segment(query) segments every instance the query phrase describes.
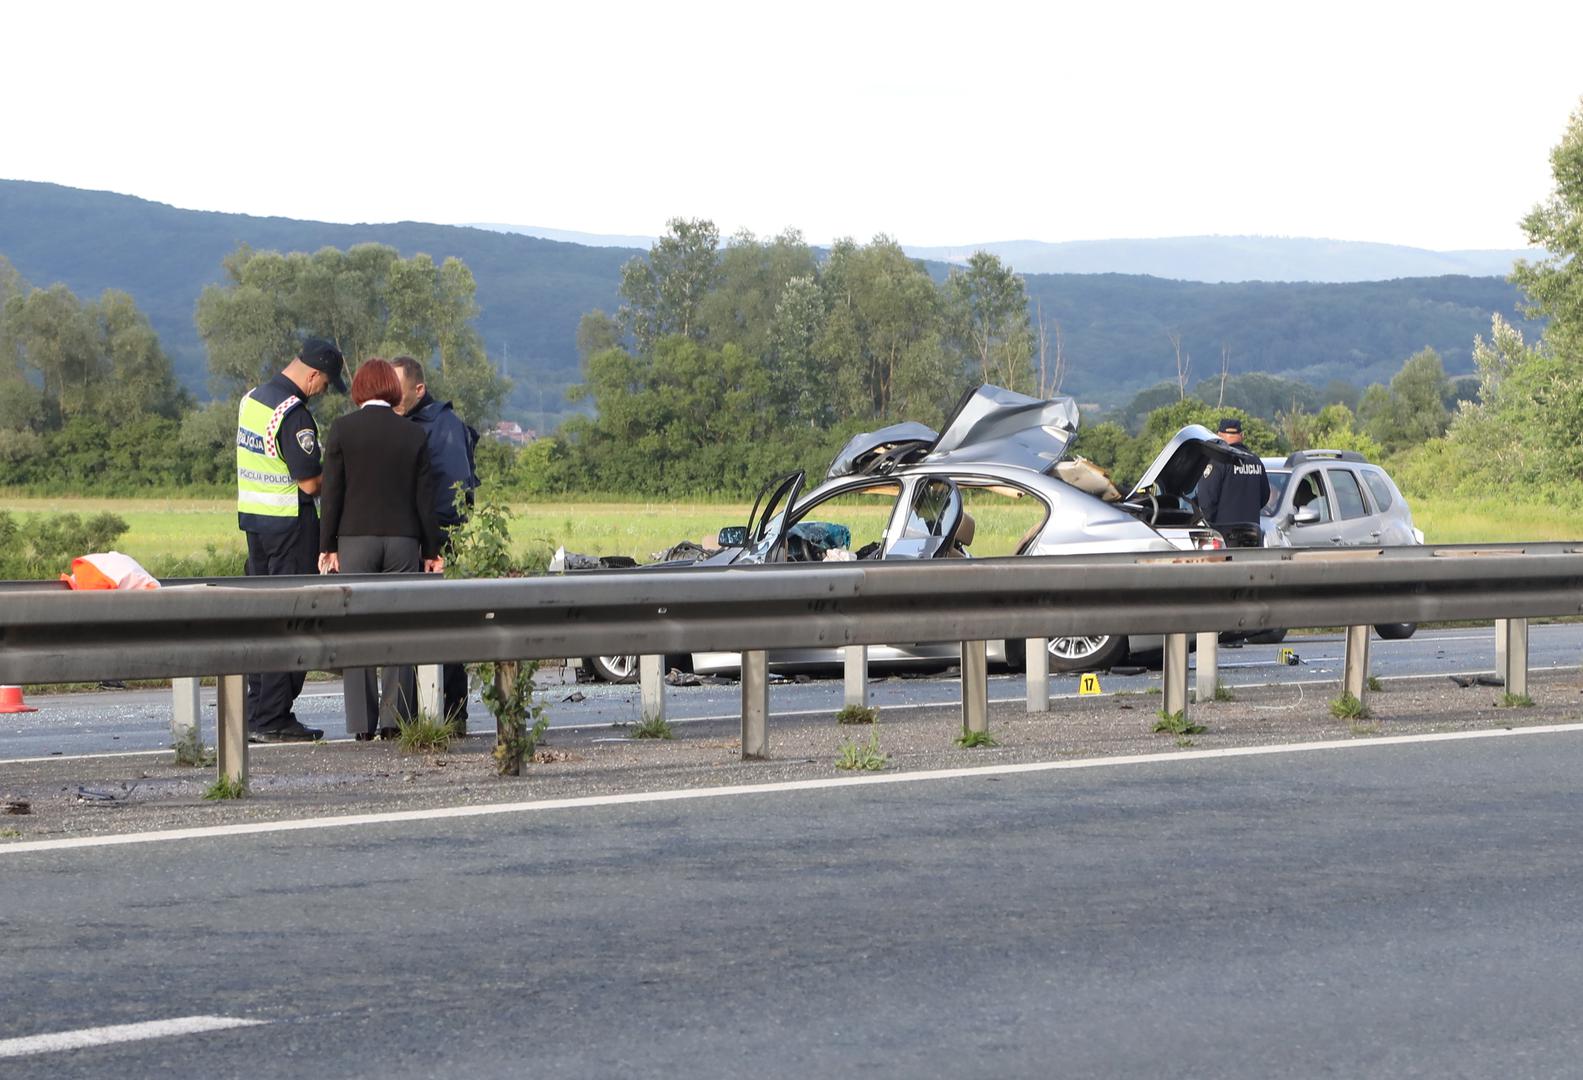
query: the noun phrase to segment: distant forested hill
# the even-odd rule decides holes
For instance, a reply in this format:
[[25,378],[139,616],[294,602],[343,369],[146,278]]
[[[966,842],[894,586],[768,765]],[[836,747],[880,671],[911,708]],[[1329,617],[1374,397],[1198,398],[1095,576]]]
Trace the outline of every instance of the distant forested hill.
[[1229,350],[1231,373],[1267,372],[1301,380],[1318,387],[1335,378],[1360,386],[1390,380],[1407,357],[1428,345],[1438,350],[1449,374],[1471,373],[1474,334],[1489,336],[1491,314],[1498,312],[1534,338],[1538,329],[1521,320],[1518,291],[1502,278],[1454,276],[1345,284],[1271,283],[1208,284],[1130,275],[1026,275],[1030,301],[1061,326],[1070,373],[1066,387],[1086,400],[1116,402],[1118,390],[1131,391],[1175,377],[1174,333],[1191,359],[1192,382],[1218,374],[1223,347]]
[[[517,381],[516,412],[556,411],[562,387],[578,380],[575,334],[580,316],[591,308],[616,309],[620,267],[636,250],[571,244],[481,229],[413,223],[343,225],[183,210],[127,196],[29,182],[0,181],[0,252],[36,287],[60,281],[85,298],[111,287],[126,290],[149,316],[186,385],[205,393],[205,359],[193,323],[193,304],[205,284],[222,279],[221,260],[239,244],[287,251],[381,241],[404,255],[458,256],[473,270],[482,311],[478,325],[490,353]],[[1027,291],[1049,320],[1059,320],[1071,371],[1066,388],[1083,399],[1119,404],[1140,388],[1174,376],[1173,332],[1192,357],[1194,382],[1218,371],[1222,347],[1230,348],[1232,372],[1265,371],[1321,384],[1334,377],[1360,385],[1389,379],[1409,355],[1428,344],[1439,350],[1450,373],[1468,372],[1473,334],[1487,332],[1492,311],[1514,318],[1519,294],[1500,277],[1436,277],[1340,284],[1274,283],[1204,284],[1137,275],[1027,274]],[[946,264],[933,263],[930,272],[943,277]]]
[[204,355],[193,322],[194,305],[204,285],[223,280],[222,259],[242,242],[258,249],[311,252],[325,246],[344,248],[367,241],[389,244],[408,257],[421,251],[439,260],[453,255],[462,259],[475,275],[481,314],[478,325],[490,354],[520,380],[531,373],[550,374],[561,382],[576,375],[575,331],[581,312],[597,307],[614,310],[620,265],[637,252],[613,248],[594,248],[478,229],[415,223],[345,225],[184,210],[132,197],[31,182],[0,181],[0,250],[33,285],[43,287],[59,280],[86,298],[112,287],[127,290],[149,317],[184,382],[202,393],[206,376]]

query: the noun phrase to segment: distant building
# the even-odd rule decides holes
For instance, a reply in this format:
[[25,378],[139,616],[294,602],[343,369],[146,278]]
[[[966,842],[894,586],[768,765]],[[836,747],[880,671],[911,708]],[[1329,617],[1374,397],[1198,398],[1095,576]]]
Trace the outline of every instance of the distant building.
[[495,426],[484,433],[484,437],[506,442],[515,446],[524,446],[534,441],[539,437],[534,429],[524,429],[514,421],[498,421]]

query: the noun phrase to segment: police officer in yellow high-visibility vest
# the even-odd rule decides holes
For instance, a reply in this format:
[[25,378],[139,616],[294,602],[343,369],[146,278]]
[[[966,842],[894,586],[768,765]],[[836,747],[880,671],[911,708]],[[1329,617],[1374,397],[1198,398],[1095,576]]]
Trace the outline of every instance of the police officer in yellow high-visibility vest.
[[[316,500],[322,480],[322,463],[317,426],[305,403],[332,387],[344,394],[348,390],[343,376],[344,356],[331,342],[311,337],[281,373],[242,397],[238,413],[237,448],[238,518],[248,544],[247,576],[315,574],[318,568],[319,528]],[[310,742],[322,736],[322,730],[305,727],[295,716],[292,705],[303,687],[305,672],[277,672],[248,675],[245,711],[251,742]]]

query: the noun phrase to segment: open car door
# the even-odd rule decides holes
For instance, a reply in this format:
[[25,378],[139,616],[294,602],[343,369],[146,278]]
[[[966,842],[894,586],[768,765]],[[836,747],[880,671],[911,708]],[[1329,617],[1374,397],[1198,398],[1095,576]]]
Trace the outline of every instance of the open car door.
[[746,548],[737,563],[763,563],[783,561],[789,513],[801,491],[805,476],[804,471],[798,471],[779,480],[762,503],[758,519],[749,521]]
[[901,534],[884,553],[883,558],[924,559],[950,556],[965,515],[962,493],[954,481],[941,477],[931,477],[918,485]]

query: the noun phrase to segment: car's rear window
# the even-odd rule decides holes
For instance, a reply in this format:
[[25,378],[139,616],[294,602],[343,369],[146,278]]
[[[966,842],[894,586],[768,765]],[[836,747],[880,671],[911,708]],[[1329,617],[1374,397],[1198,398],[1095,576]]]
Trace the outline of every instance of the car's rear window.
[[1335,491],[1339,512],[1339,517],[1344,520],[1368,516],[1368,509],[1355,473],[1349,469],[1327,469],[1331,484]]
[[1374,496],[1377,505],[1382,512],[1390,508],[1393,502],[1393,498],[1390,484],[1382,474],[1369,470],[1364,470],[1362,474],[1365,481]]

